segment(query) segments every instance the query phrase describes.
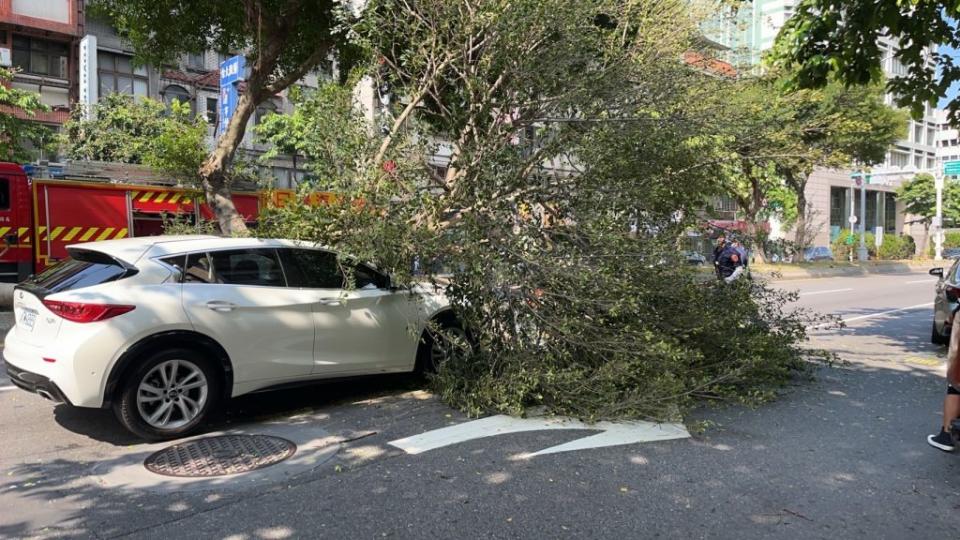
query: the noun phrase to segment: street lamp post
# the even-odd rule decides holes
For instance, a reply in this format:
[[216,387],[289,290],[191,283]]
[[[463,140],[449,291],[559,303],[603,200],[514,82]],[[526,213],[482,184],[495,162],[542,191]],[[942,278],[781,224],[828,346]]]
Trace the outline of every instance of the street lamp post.
[[865,187],[869,176],[864,176],[861,170],[860,184],[861,190],[861,205],[860,228],[860,243],[858,251],[858,258],[860,262],[867,262],[869,257],[865,241],[866,225],[866,191]]

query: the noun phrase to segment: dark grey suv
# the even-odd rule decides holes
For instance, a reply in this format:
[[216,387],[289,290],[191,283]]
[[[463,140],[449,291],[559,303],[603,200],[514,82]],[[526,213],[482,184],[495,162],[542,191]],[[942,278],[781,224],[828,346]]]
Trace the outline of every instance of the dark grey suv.
[[949,323],[952,314],[960,304],[960,276],[957,276],[960,259],[956,259],[946,272],[942,267],[933,268],[929,271],[930,275],[936,276],[940,279],[937,283],[934,306],[934,316],[931,334],[931,342],[935,344],[945,344],[949,343],[950,329]]

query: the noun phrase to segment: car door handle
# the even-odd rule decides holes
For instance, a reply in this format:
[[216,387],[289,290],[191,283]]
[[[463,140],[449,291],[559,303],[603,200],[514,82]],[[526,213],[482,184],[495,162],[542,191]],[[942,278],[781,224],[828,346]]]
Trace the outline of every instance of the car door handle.
[[210,309],[214,311],[221,312],[228,312],[234,310],[236,307],[236,305],[232,303],[223,301],[210,301],[205,305]]
[[317,302],[323,306],[338,306],[342,305],[341,299],[337,298],[322,298]]

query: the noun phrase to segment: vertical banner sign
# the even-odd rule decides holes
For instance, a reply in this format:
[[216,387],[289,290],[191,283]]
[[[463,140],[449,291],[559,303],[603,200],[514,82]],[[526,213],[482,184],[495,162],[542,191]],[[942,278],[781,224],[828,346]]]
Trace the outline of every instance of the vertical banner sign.
[[92,107],[98,100],[97,54],[97,38],[93,35],[87,35],[80,41],[79,50],[79,101],[83,108],[85,117],[89,118],[91,113]]
[[219,107],[218,123],[216,134],[218,138],[225,130],[235,110],[239,95],[238,84],[244,78],[245,60],[244,56],[233,56],[220,64]]

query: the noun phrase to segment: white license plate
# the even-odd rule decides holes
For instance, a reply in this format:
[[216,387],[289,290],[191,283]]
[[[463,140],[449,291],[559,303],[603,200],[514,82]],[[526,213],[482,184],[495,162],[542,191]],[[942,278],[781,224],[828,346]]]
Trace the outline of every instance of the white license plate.
[[22,308],[22,312],[19,323],[26,329],[30,331],[33,330],[38,312],[35,310],[27,308]]

